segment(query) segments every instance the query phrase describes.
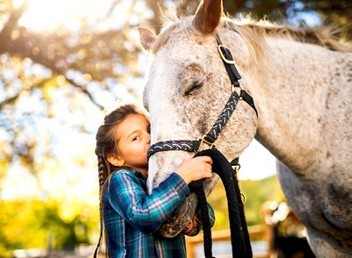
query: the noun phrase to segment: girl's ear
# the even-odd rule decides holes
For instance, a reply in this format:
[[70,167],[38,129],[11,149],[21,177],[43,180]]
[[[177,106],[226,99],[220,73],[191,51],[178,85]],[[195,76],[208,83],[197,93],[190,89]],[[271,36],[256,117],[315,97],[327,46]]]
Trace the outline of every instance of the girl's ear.
[[117,167],[122,167],[124,165],[125,161],[119,156],[115,154],[109,154],[107,157],[108,162]]

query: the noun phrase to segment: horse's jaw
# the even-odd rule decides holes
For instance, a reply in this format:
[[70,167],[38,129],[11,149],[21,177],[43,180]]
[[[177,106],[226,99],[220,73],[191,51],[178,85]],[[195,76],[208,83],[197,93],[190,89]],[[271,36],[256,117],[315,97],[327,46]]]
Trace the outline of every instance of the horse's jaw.
[[192,193],[185,199],[185,200],[181,205],[176,214],[172,217],[165,223],[163,225],[159,230],[160,234],[165,237],[168,238],[172,238],[182,232],[185,228],[189,226],[195,214],[198,201],[197,198],[196,194]]

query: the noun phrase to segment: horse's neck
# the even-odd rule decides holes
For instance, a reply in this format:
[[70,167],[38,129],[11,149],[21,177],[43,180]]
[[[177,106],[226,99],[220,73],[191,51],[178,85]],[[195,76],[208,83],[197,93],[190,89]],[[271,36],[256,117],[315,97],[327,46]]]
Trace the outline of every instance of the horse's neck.
[[[343,73],[345,69],[340,64],[351,65],[352,59],[351,53],[340,53],[329,51],[317,46],[275,39],[267,41],[271,47],[270,56],[257,65],[257,69],[247,82],[247,86],[252,94],[259,112],[258,132],[256,138],[277,157],[293,169],[300,171],[307,170],[310,166],[314,166],[314,160],[321,160],[321,157],[328,155],[329,149],[324,147],[323,140],[329,142],[329,137],[334,137],[334,133],[328,131],[334,131],[333,127],[324,128],[331,114],[330,119],[336,120],[335,125],[343,120],[338,115],[346,116],[342,113],[338,114],[328,108],[329,98],[337,98],[336,101],[345,101],[350,108],[351,87],[347,87],[348,79],[348,70],[345,76],[345,86],[335,82],[336,73]],[[340,92],[345,89],[345,93]]]

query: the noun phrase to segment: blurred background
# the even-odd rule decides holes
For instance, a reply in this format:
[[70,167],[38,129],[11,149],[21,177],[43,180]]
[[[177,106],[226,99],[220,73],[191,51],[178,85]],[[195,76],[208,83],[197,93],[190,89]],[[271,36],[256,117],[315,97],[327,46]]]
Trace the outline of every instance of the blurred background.
[[[161,28],[161,13],[170,8],[175,8],[179,15],[193,14],[200,1],[144,0],[0,0],[0,211],[0,257],[52,257],[62,251],[61,257],[89,257],[97,241],[99,232],[98,187],[95,149],[95,133],[102,119],[102,110],[118,103],[134,102],[141,105],[147,54],[140,47],[137,26],[147,27],[158,33]],[[224,0],[224,10],[231,17],[251,16],[256,19],[265,19],[279,23],[287,23],[297,27],[310,27],[332,25],[336,28],[336,36],[350,40],[352,36],[352,1],[348,0]],[[242,191],[247,195],[246,216],[248,225],[261,225],[265,223],[265,214],[262,209],[269,201],[280,202],[284,200],[275,175],[275,159],[255,140],[241,158],[242,167],[239,176]],[[214,230],[228,229],[226,201],[220,184],[209,199],[215,210],[217,218]]]

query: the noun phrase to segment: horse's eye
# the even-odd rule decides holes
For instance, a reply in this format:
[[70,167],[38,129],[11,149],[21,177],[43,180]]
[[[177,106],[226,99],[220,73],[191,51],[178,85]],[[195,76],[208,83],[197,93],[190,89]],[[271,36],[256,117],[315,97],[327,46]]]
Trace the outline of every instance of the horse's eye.
[[204,84],[204,81],[196,81],[185,91],[184,95],[187,96],[191,96],[197,93]]

